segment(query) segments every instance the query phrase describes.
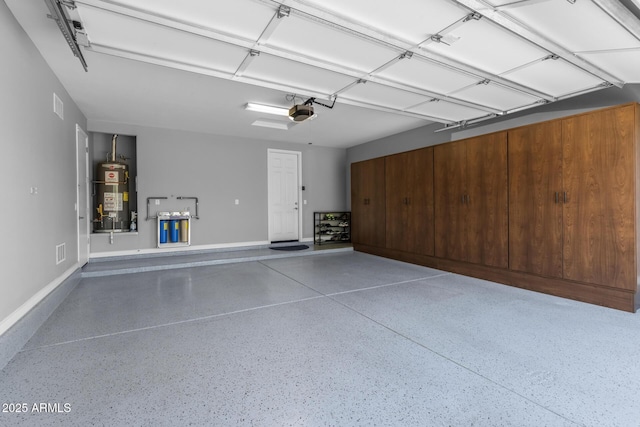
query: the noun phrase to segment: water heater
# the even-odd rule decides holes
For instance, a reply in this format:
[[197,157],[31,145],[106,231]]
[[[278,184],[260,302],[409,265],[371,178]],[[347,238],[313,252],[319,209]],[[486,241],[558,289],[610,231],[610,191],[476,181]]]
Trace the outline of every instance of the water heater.
[[116,232],[129,231],[129,193],[128,189],[129,179],[129,174],[128,167],[124,161],[124,157],[119,161],[116,160],[116,142],[118,135],[113,135],[112,142],[112,151],[109,153],[107,161],[98,164],[94,182],[96,186],[94,232]]

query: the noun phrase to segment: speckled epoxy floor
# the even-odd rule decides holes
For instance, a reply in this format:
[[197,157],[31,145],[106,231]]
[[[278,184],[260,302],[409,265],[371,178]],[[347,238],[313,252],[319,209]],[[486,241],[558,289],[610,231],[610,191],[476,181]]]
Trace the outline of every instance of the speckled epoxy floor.
[[0,425],[228,426],[640,426],[640,316],[540,294],[354,252],[343,252],[82,279],[80,284],[12,361],[0,373],[0,403],[26,404],[27,413],[0,412]]

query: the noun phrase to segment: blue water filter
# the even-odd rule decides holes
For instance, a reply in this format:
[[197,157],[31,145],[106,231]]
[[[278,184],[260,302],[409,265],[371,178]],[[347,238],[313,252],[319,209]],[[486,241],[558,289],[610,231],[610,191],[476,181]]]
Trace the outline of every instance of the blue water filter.
[[170,241],[173,242],[179,242],[179,227],[180,221],[178,220],[170,220],[169,223],[169,229]]
[[160,220],[159,241],[161,243],[167,243],[168,237],[168,235],[169,225],[167,220]]

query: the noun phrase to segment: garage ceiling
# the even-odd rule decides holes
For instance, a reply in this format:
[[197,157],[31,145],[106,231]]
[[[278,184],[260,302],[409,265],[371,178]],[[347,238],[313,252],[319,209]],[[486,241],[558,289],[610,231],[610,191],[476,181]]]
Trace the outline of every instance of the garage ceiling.
[[[446,128],[460,127],[605,88],[640,82],[640,24],[634,4],[612,0],[336,0],[232,0],[224,1],[198,0],[58,0],[69,18],[82,23],[81,33],[75,35],[88,65],[87,73],[70,50],[53,20],[47,18],[48,8],[44,0],[4,0],[89,120],[174,128],[245,137],[346,147],[435,122]],[[248,101],[287,108],[311,98],[335,108],[314,105],[318,117],[312,121],[289,126],[287,130],[250,126],[257,120],[286,123],[289,119],[243,110]]]

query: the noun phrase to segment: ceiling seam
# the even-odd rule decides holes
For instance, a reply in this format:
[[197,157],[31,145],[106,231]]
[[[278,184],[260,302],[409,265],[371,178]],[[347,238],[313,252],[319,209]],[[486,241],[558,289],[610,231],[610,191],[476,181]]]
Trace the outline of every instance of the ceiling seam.
[[612,18],[628,32],[640,42],[640,20],[630,11],[617,1],[607,0],[592,0],[601,10]]
[[[181,64],[193,70],[206,70],[205,74],[237,81],[249,66],[252,60],[262,52],[284,59],[289,60],[353,78],[354,82],[325,97],[329,99],[338,93],[343,93],[363,79],[370,80],[387,87],[422,96],[442,99],[457,105],[476,109],[494,114],[507,114],[522,107],[500,110],[485,104],[479,104],[451,97],[452,93],[444,93],[428,91],[387,78],[383,78],[377,75],[382,70],[395,63],[402,55],[413,54],[416,58],[474,78],[488,77],[492,84],[539,99],[531,104],[532,107],[542,102],[549,102],[561,99],[503,78],[502,74],[514,72],[513,68],[499,75],[479,70],[467,65],[456,66],[457,61],[446,57],[443,63],[441,55],[426,51],[408,42],[395,38],[390,42],[392,38],[374,30],[370,30],[374,36],[340,25],[342,19],[339,15],[337,23],[287,5],[288,10],[286,16],[291,12],[305,19],[310,19],[323,25],[387,47],[399,52],[398,57],[369,72],[347,68],[334,62],[320,60],[264,44],[277,25],[270,27],[275,20],[280,20],[280,10],[284,4],[302,4],[300,0],[294,1],[278,2],[271,0],[253,0],[279,6],[271,20],[257,40],[246,39],[209,28],[124,4],[113,0],[75,0],[80,4],[157,25],[173,30],[184,32],[248,50],[245,57],[230,78],[228,73],[165,58],[156,60]],[[488,17],[491,23],[555,55],[545,46],[539,44]],[[542,37],[510,16],[496,10],[496,15],[508,20],[513,20],[517,24]],[[466,4],[475,0],[449,0],[459,7],[470,9]],[[124,9],[134,11],[135,15],[99,5],[101,3]],[[467,16],[446,27],[443,32],[468,20]],[[591,74],[596,75],[563,57],[566,62]],[[606,80],[600,85],[596,86],[593,91],[608,86]],[[396,113],[406,110],[391,109]],[[583,63],[589,62],[576,56]],[[475,3],[487,4],[479,0]],[[264,82],[260,78],[253,80]],[[281,87],[279,83],[270,82]],[[402,51],[408,45],[409,49]],[[341,94],[341,100],[346,98]]]
[[[250,50],[244,60],[251,56],[251,50],[255,43],[232,35],[228,35],[205,27],[193,25],[189,23],[160,15],[155,13],[131,7],[112,0],[75,0],[80,4],[141,21],[217,41]],[[369,75],[366,71],[353,70],[324,61],[298,54],[294,54],[282,49],[262,45],[259,51],[282,58],[313,66],[359,80]],[[475,103],[458,99],[443,93],[434,92],[427,95],[449,100],[452,103],[495,114],[496,109],[490,106]],[[404,84],[399,82],[395,82],[385,79],[376,82],[388,87],[416,94],[416,88]],[[103,3],[117,7],[132,10],[137,13],[134,16],[122,11],[98,5],[96,2]],[[187,28],[174,27],[171,23],[176,23]],[[322,96],[330,99],[335,93]],[[236,80],[240,77],[221,77]],[[164,61],[174,61],[165,57]],[[204,68],[204,67],[188,65],[192,67]],[[211,37],[215,34],[220,37]],[[168,23],[158,21],[170,21]],[[192,31],[194,29],[200,31]]]
[[[179,61],[171,60],[155,56],[123,49],[117,47],[98,44],[93,43],[87,50],[98,54],[103,54],[147,63],[173,69],[201,74],[240,82],[296,94],[302,94],[319,98],[331,98],[325,93],[321,93],[311,89],[291,86],[250,77],[242,76],[232,80],[233,74],[223,71]],[[341,96],[340,101],[346,104],[407,116],[418,119],[448,123],[454,122],[451,120],[439,117],[412,112],[405,109],[398,109],[377,104],[359,101],[348,97]]]
[[[604,81],[620,87],[624,84],[621,80],[591,63],[575,55],[574,53],[550,40],[536,31],[521,22],[511,15],[496,8],[483,0],[447,0],[466,7],[480,13],[491,22],[525,40],[543,49],[552,54],[557,55],[573,65],[583,70]],[[486,10],[492,12],[487,14],[481,11]],[[525,36],[521,33],[527,33]]]
[[[281,2],[273,0],[253,0],[257,2],[275,5],[280,4],[303,4],[307,10],[302,10],[295,6],[290,6],[293,13],[305,18],[345,32],[372,42],[395,49],[399,52],[409,51],[427,61],[476,78],[480,81],[487,79],[499,82],[504,86],[540,98],[551,100],[555,99],[552,95],[541,92],[529,87],[507,79],[503,79],[498,75],[467,65],[448,57],[429,52],[425,55],[425,50],[420,48],[420,44],[415,44],[390,36],[351,20],[347,20],[332,13],[309,5],[300,0]],[[337,23],[307,11],[313,9],[316,13],[330,16]],[[469,16],[465,16],[451,25],[457,24]],[[357,31],[345,25],[351,25],[358,28]],[[492,108],[486,105],[487,110]]]

